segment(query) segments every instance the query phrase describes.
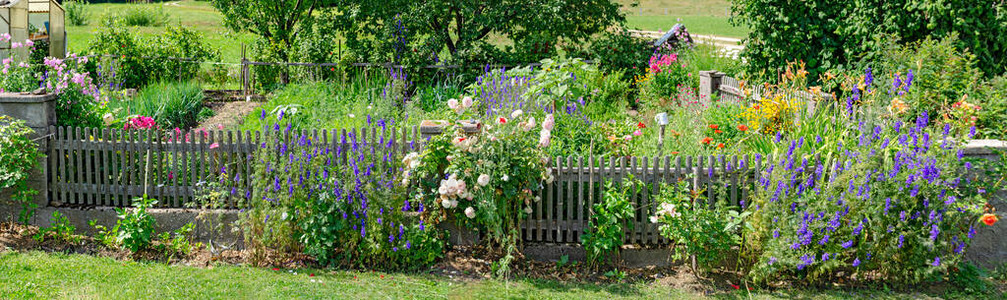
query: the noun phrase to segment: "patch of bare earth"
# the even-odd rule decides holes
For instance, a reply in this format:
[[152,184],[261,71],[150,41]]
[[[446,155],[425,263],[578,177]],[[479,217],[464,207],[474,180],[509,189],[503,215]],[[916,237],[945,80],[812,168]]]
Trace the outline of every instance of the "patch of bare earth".
[[263,104],[261,102],[249,101],[229,101],[227,102],[207,102],[206,105],[214,111],[214,115],[201,123],[197,128],[218,129],[234,128],[242,124],[245,116],[253,112]]

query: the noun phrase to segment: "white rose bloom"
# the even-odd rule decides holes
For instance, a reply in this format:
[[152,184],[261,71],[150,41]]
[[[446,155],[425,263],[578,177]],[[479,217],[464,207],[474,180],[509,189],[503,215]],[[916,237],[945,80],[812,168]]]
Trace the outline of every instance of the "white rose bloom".
[[556,177],[552,174],[548,174],[550,175],[546,178],[546,183],[548,184],[552,184],[554,182],[555,178]]
[[507,182],[509,180],[509,176],[505,174],[505,175],[502,176],[501,180]]
[[535,196],[534,199],[535,202],[537,202],[541,201],[541,197],[539,196]]
[[459,108],[459,104],[458,100],[454,99],[450,99],[447,103],[450,109],[455,110],[456,110]]
[[490,180],[490,176],[486,174],[483,174],[478,177],[477,182],[480,186],[486,186],[488,185]]
[[473,104],[473,100],[471,97],[465,96],[462,101],[462,105],[464,108],[468,108],[472,106]]
[[529,206],[527,208],[526,206],[524,210],[527,214],[531,214],[533,211],[531,207]]
[[539,146],[543,148],[549,147],[551,139],[551,133],[549,130],[543,129],[540,133],[540,137]]
[[652,216],[649,218],[651,223],[657,223],[658,221],[658,217],[656,216]]
[[523,114],[523,111],[519,109],[514,111],[510,115],[512,119],[516,119],[517,118]]
[[474,208],[470,207],[467,207],[464,212],[467,217],[470,218],[470,219],[475,217],[475,212]]
[[442,199],[441,203],[444,208],[446,209],[450,209],[451,207],[451,200],[443,199]]
[[524,129],[527,131],[533,129],[536,125],[536,121],[534,117],[530,117],[526,124],[525,125]]

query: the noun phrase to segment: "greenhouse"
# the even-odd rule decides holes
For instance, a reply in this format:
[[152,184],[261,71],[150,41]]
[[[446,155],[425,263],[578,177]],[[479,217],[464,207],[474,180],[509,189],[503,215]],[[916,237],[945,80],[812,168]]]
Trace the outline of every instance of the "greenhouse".
[[6,57],[10,55],[12,50],[15,57],[22,60],[28,53],[28,48],[16,47],[23,44],[27,40],[33,41],[36,49],[43,49],[48,48],[48,56],[59,57],[65,57],[66,41],[66,34],[64,26],[64,8],[55,0],[0,0],[0,38],[0,56]]

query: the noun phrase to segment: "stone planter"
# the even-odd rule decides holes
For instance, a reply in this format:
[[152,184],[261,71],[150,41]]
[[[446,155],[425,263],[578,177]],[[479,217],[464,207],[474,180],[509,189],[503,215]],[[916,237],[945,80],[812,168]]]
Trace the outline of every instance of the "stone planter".
[[16,119],[25,120],[27,125],[36,131],[34,138],[50,134],[51,126],[56,126],[55,106],[56,94],[42,94],[36,95],[28,93],[0,93],[0,115],[6,115]]

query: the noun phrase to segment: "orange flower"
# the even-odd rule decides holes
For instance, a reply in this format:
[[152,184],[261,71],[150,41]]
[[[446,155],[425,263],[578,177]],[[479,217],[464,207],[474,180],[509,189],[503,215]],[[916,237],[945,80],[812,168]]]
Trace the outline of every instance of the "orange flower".
[[988,226],[992,226],[993,225],[997,222],[999,218],[994,214],[990,213],[986,213],[980,217],[980,221],[982,222]]
[[715,130],[715,133],[718,134],[722,133],[722,131],[718,129],[719,130]]
[[739,125],[737,127],[738,130],[744,132],[748,130],[750,128],[746,125],[743,124]]
[[702,140],[703,145],[704,144],[710,144],[713,140],[712,138],[708,137],[707,137]]
[[717,146],[718,149],[723,149],[725,146],[725,144],[723,143],[719,143]]
[[671,152],[671,154],[675,155],[679,154],[679,151],[675,151]]
[[708,128],[714,129],[715,129],[715,130],[719,128],[720,127],[716,124],[712,124],[708,126],[710,127]]

